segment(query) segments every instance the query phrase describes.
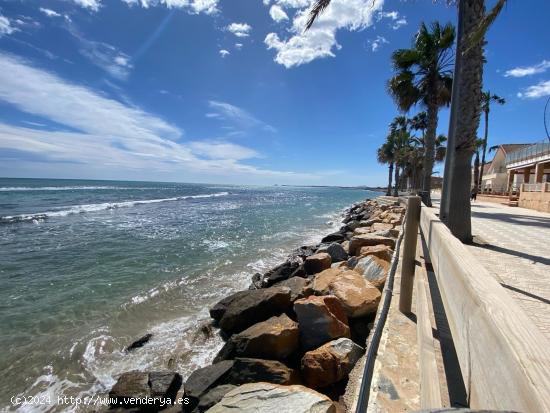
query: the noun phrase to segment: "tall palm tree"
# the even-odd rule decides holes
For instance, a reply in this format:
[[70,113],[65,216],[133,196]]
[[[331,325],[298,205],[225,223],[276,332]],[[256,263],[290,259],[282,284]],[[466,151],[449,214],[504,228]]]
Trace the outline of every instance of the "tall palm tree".
[[[484,165],[484,161],[482,164],[480,169],[480,157],[479,150],[483,147],[484,143],[484,139],[477,139],[476,141],[474,165],[474,170],[473,174],[474,178],[474,190],[477,192],[481,183],[481,179]],[[481,174],[480,172],[481,169]]]
[[452,47],[455,37],[454,27],[450,24],[443,26],[436,22],[429,28],[422,23],[413,43],[413,47],[409,49],[398,49],[393,53],[392,58],[393,65],[397,73],[388,83],[388,89],[401,110],[406,111],[410,110],[413,105],[419,104],[427,108],[427,126],[425,136],[425,152],[423,160],[422,195],[424,203],[431,207],[431,178],[435,156],[435,144],[439,107],[450,104],[452,81],[452,68],[453,64]]
[[390,124],[390,131],[388,137],[393,143],[395,169],[394,170],[394,189],[392,195],[397,197],[401,182],[400,177],[400,170],[405,168],[407,157],[406,158],[408,144],[410,139],[410,133],[408,129],[408,119],[404,116],[397,116]]
[[482,143],[482,154],[481,163],[482,167],[479,171],[479,177],[476,176],[477,180],[476,184],[482,184],[483,172],[483,165],[485,165],[486,152],[487,148],[488,137],[489,123],[489,116],[491,103],[493,102],[500,105],[504,105],[506,103],[505,99],[497,95],[493,94],[489,91],[484,91],[486,92],[482,92],[481,99],[481,111],[483,112],[484,116],[485,125],[484,136]]
[[386,141],[382,146],[378,148],[377,153],[377,161],[382,164],[388,164],[388,185],[386,193],[387,197],[391,195],[392,181],[394,165],[394,146],[390,136],[388,136]]

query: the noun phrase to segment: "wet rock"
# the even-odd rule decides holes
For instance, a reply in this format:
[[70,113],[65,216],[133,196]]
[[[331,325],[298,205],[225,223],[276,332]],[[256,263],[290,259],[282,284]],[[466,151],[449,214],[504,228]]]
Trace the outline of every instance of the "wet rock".
[[360,259],[354,269],[356,271],[363,275],[363,277],[380,290],[382,289],[385,283],[387,275],[390,265],[389,261],[383,260],[378,257],[373,255],[369,255]]
[[263,277],[262,274],[258,273],[255,273],[252,277],[251,282],[252,280],[250,287],[249,285],[249,290],[259,289],[263,287],[262,282]]
[[277,317],[273,317],[263,322],[258,323],[237,334],[233,335],[227,342],[214,360],[216,362],[225,359],[237,357],[265,358],[267,359],[284,360],[297,350],[299,343],[299,334],[298,323],[292,320],[285,314]]
[[331,256],[327,253],[317,253],[313,255],[306,258],[304,265],[305,270],[307,274],[315,274],[324,270],[330,268],[331,262]]
[[350,241],[349,249],[350,251],[350,255],[355,255],[359,252],[361,247],[367,246],[371,246],[380,244],[387,245],[394,250],[395,246],[395,240],[392,238],[378,235],[374,234],[365,234],[363,235],[354,236]]
[[200,397],[203,394],[209,389],[221,383],[223,383],[228,376],[234,364],[234,360],[226,360],[196,370],[190,375],[184,386],[186,396],[192,399],[195,403]]
[[317,249],[319,247],[317,246],[302,246],[293,251],[292,250],[291,256],[294,257],[299,257],[303,260],[304,260],[309,256],[313,255]]
[[238,300],[238,299],[247,295],[249,291],[240,291],[226,297],[221,300],[211,308],[209,309],[210,317],[218,321],[222,318],[230,304],[234,301]]
[[130,344],[125,350],[126,352],[130,352],[138,348],[140,348],[144,346],[147,342],[149,342],[153,335],[154,334],[149,333]]
[[350,333],[347,317],[339,300],[333,296],[310,296],[310,297],[298,300],[294,304],[294,309],[298,319],[299,325],[301,346],[306,350],[314,349],[330,340],[341,337],[349,337]]
[[326,252],[330,255],[332,263],[338,262],[345,261],[349,258],[347,253],[341,244],[336,243],[332,243],[327,247]]
[[341,242],[345,240],[345,237],[343,233],[339,232],[334,232],[336,233],[332,233],[324,237],[321,241],[323,243]]
[[393,251],[389,246],[385,245],[377,245],[373,246],[367,246],[360,249],[359,255],[362,257],[371,255],[379,258],[386,261],[391,262]]
[[312,388],[322,388],[338,382],[346,377],[355,365],[364,352],[363,348],[354,343],[353,341],[347,338],[341,338],[325,344],[317,349],[305,353],[301,361],[301,370],[305,383]]
[[269,383],[249,383],[238,387],[227,393],[220,402],[210,409],[208,413],[225,413],[229,411],[241,413],[274,412],[313,413],[337,413],[332,401],[326,396],[306,387],[300,385],[282,386]]
[[300,383],[300,378],[297,371],[288,367],[279,361],[250,358],[235,358],[228,380],[232,384],[241,384],[257,382],[264,382],[287,385]]
[[237,386],[229,384],[226,384],[215,387],[208,391],[201,397],[197,407],[198,407],[199,412],[205,412],[213,406],[221,401],[224,396],[230,391],[236,388]]
[[182,384],[182,378],[178,373],[172,372],[148,372],[131,371],[122,374],[117,381],[109,393],[109,397],[114,400],[113,407],[118,406],[131,406],[132,400],[138,408],[141,405],[137,399],[150,398],[160,398],[165,400],[169,399],[173,401],[176,399],[176,395]]
[[288,287],[273,287],[263,289],[246,291],[246,293],[231,301],[219,322],[220,328],[227,333],[236,333],[241,331],[258,322],[263,321],[275,315],[279,315],[291,308],[292,304],[290,299],[291,291]]
[[290,259],[272,269],[266,273],[264,275],[262,279],[262,287],[268,287],[280,281],[287,279],[301,266],[303,262],[302,258],[298,257],[291,257]]
[[336,269],[331,268],[316,275],[312,283],[312,288],[316,295],[335,295],[339,300],[348,317],[361,317],[376,312],[377,307],[381,297],[380,291],[360,274],[354,270]]

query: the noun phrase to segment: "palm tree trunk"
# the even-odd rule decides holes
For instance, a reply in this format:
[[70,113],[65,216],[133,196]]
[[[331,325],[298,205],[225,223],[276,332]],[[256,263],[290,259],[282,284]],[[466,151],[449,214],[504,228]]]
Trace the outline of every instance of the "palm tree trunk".
[[485,128],[483,144],[482,155],[481,168],[479,172],[479,177],[478,181],[480,186],[482,183],[483,173],[485,162],[486,152],[488,140],[488,130],[489,114],[489,110],[485,110],[484,112],[485,118]]
[[435,86],[431,88],[434,91],[428,104],[427,112],[428,124],[427,131],[425,137],[425,149],[423,163],[423,167],[422,192],[421,191],[422,200],[427,206],[431,206],[431,198],[430,194],[431,190],[431,178],[433,170],[435,151],[435,142],[438,117],[438,108],[435,93],[436,95]]
[[453,162],[450,166],[452,170],[448,190],[448,214],[446,218],[446,223],[453,235],[463,242],[472,242],[470,193],[471,183],[471,160],[474,152],[477,129],[479,125],[483,66],[482,42],[475,44],[470,43],[470,36],[478,27],[484,15],[485,9],[484,0],[460,0],[463,7],[463,20],[458,24],[462,25],[463,33],[462,42],[457,45],[457,50],[462,56],[458,88],[460,88],[456,111],[456,124]]
[[394,173],[395,173],[394,180],[394,185],[393,196],[397,197],[398,195],[399,176],[399,167],[396,163]]
[[393,162],[390,162],[389,167],[388,182],[388,186],[386,194],[386,196],[391,196],[392,182],[392,178],[394,165]]

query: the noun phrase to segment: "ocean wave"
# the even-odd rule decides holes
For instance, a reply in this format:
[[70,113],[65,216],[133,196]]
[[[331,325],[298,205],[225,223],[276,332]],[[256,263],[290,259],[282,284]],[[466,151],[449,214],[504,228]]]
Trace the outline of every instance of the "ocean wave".
[[151,189],[149,188],[126,187],[108,186],[50,186],[48,187],[0,187],[0,192],[11,192],[34,191],[58,191],[81,190],[107,190],[114,189],[118,190],[135,189]]
[[78,205],[67,207],[69,209],[64,209],[56,211],[49,211],[40,213],[28,214],[24,214],[0,217],[0,224],[24,222],[37,222],[42,221],[48,218],[57,217],[64,217],[70,215],[114,209],[128,207],[145,204],[150,204],[174,201],[178,201],[192,199],[197,199],[227,196],[229,192],[222,192],[210,194],[192,195],[157,199],[128,201]]

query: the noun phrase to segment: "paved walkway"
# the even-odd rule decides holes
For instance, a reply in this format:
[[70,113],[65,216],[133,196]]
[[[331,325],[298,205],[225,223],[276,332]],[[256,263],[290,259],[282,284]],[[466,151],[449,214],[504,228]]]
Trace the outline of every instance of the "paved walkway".
[[543,213],[527,209],[485,202],[477,202],[472,205],[472,227],[474,238],[474,245],[467,246],[470,250],[519,303],[546,337],[550,340],[550,214]]

